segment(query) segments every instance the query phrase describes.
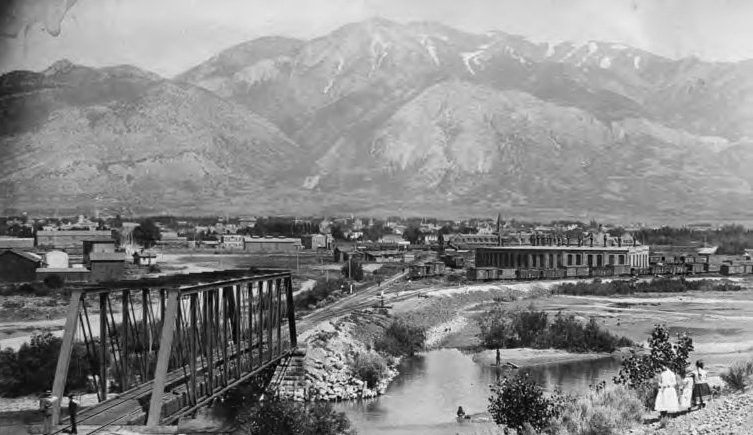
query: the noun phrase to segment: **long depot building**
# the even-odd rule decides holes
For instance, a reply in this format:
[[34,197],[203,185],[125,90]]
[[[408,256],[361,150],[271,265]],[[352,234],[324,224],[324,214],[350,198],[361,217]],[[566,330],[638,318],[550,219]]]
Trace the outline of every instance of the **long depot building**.
[[519,269],[529,269],[533,268],[548,269],[583,266],[596,267],[626,265],[635,268],[649,268],[649,247],[641,245],[637,246],[578,246],[556,245],[521,245],[514,246],[480,247],[476,249],[475,267],[489,267]]

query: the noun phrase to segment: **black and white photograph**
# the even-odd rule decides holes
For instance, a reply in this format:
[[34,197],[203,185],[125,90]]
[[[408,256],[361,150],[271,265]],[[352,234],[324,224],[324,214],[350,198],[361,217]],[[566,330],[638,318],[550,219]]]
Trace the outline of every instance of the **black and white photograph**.
[[674,435],[753,434],[753,1],[737,0],[0,0],[0,435],[107,434],[398,435]]

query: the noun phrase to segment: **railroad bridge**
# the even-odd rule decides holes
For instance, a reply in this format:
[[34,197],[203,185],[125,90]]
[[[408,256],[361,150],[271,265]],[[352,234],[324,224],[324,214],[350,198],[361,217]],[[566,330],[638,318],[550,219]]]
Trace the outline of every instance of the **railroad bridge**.
[[[297,346],[291,275],[288,270],[251,270],[222,271],[127,281],[72,288],[63,337],[52,390],[54,396],[61,398],[68,393],[67,384],[73,347],[83,345],[91,372],[88,378],[97,392],[98,404],[84,409],[78,414],[77,424],[101,427],[126,424],[154,426],[172,424],[264,370],[272,367],[292,355]],[[54,410],[53,422],[61,433],[67,426],[67,419],[60,419],[60,400]]]

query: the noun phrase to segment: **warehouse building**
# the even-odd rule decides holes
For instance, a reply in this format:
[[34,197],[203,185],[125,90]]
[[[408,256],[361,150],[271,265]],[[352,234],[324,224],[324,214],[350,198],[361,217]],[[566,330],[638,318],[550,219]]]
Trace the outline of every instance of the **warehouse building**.
[[533,268],[548,269],[555,268],[584,266],[593,267],[618,266],[627,266],[635,268],[649,268],[649,246],[577,246],[555,245],[524,245],[517,246],[481,247],[476,249],[475,267],[489,267],[517,269],[522,268],[528,269]]

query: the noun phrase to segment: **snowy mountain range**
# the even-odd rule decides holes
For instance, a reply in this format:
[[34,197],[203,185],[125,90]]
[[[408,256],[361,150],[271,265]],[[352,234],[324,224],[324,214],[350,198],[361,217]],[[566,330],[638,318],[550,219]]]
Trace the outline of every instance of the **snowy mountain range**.
[[94,69],[61,61],[41,73],[13,72],[0,77],[0,146],[7,162],[0,170],[0,203],[23,210],[126,208],[134,212],[227,213],[304,213],[351,212],[455,215],[505,213],[542,218],[593,215],[618,218],[735,220],[750,218],[753,147],[753,62],[711,63],[695,58],[669,59],[619,44],[593,41],[585,44],[537,43],[506,33],[469,34],[432,22],[401,24],[378,18],[344,26],[327,35],[307,41],[269,36],[233,46],[170,80],[129,66]]

